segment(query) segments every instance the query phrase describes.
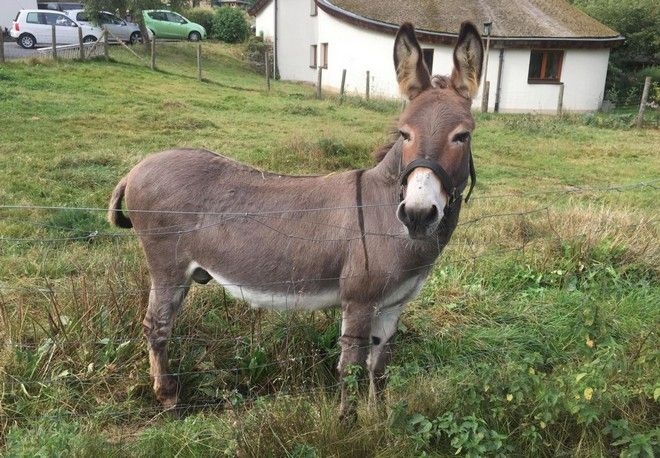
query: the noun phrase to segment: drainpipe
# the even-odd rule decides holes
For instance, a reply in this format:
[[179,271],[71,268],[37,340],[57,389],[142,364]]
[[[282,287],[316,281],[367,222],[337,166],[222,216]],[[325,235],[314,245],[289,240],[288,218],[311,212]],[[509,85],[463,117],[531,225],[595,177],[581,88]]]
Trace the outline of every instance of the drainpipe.
[[499,59],[497,78],[496,97],[494,109],[494,112],[499,112],[500,99],[501,91],[501,82],[502,72],[504,57],[504,48],[500,48]]
[[274,32],[273,55],[273,73],[275,79],[279,79],[278,58],[278,0],[274,0]]

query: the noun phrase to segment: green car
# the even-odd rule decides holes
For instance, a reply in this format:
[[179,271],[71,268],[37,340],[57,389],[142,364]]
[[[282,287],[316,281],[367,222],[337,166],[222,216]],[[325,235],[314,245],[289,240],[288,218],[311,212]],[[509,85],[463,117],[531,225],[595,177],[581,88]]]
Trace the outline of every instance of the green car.
[[179,14],[168,10],[144,10],[143,13],[144,24],[156,38],[183,38],[192,41],[198,41],[206,38],[207,34],[205,28],[201,25],[190,21]]

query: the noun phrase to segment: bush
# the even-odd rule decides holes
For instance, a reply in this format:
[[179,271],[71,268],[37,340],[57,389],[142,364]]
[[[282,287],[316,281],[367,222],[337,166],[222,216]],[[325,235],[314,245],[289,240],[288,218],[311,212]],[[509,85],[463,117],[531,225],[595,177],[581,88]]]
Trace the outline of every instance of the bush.
[[229,43],[235,43],[245,41],[249,35],[250,27],[244,13],[239,9],[228,7],[221,7],[216,10],[212,22],[211,37]]
[[213,23],[214,14],[212,10],[205,8],[194,8],[183,11],[183,14],[186,18],[203,26],[207,32],[207,34],[210,34],[212,29]]
[[246,52],[246,59],[250,64],[254,70],[265,75],[265,59],[266,53],[269,53],[269,70],[271,77],[275,78],[276,76],[274,67],[274,63],[272,51],[272,43],[264,41],[262,37],[258,36],[251,36],[248,41]]

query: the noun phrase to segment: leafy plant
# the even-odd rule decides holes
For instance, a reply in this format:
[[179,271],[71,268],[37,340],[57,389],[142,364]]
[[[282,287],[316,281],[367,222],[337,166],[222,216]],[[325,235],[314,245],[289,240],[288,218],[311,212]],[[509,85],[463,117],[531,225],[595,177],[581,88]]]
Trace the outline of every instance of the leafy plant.
[[236,43],[246,40],[250,32],[250,29],[244,13],[239,8],[225,7],[221,7],[215,10],[212,23],[211,32],[212,37],[228,43]]

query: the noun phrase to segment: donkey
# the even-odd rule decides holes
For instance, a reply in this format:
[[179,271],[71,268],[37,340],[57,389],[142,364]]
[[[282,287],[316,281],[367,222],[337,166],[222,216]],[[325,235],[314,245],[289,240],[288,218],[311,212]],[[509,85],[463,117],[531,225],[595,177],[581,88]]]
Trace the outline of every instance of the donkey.
[[[214,279],[233,296],[259,308],[286,310],[342,306],[339,372],[342,381],[339,418],[353,417],[357,409],[344,380],[354,364],[368,370],[371,398],[382,395],[385,381],[385,368],[391,357],[392,340],[404,304],[414,298],[457,225],[463,192],[471,178],[467,200],[476,180],[469,142],[475,124],[470,109],[480,81],[483,56],[482,40],[474,25],[463,22],[453,54],[454,68],[450,77],[431,77],[411,23],[402,24],[394,41],[394,65],[401,92],[410,100],[399,119],[397,139],[381,153],[380,161],[372,168],[318,176],[286,176],[260,171],[207,150],[175,149],[148,156],[132,169],[117,185],[110,200],[108,218],[116,227],[134,228],[142,245],[151,278],[149,301],[143,326],[149,349],[150,372],[156,397],[167,409],[178,404],[178,382],[168,371],[167,342],[171,336],[174,319],[193,281],[202,284]],[[127,214],[121,212],[124,199]]]

